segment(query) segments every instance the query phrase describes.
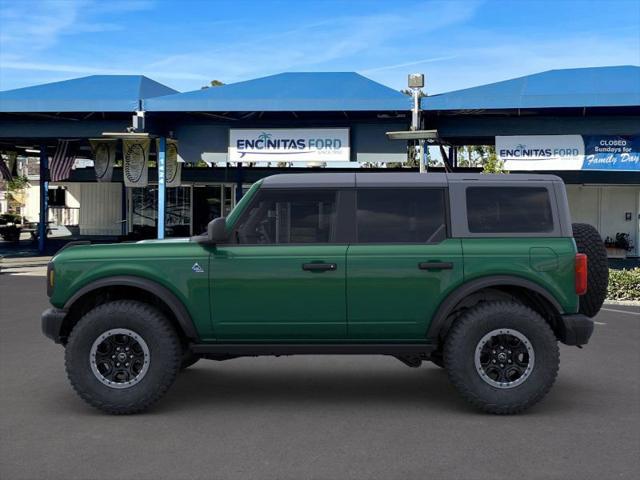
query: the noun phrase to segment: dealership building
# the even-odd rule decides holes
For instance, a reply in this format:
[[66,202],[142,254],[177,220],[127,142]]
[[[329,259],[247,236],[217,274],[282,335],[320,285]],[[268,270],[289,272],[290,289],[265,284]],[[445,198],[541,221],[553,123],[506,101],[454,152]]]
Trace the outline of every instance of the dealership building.
[[[0,150],[6,163],[15,156],[31,182],[21,209],[24,216],[36,222],[45,210],[54,230],[76,238],[112,240],[181,236],[200,233],[211,218],[227,214],[248,187],[259,178],[282,172],[330,171],[366,168],[371,171],[407,170],[407,141],[389,139],[387,132],[408,131],[412,126],[411,97],[355,73],[313,73],[287,73],[216,87],[181,93],[143,76],[94,76],[0,92]],[[640,67],[624,66],[551,71],[491,84],[422,98],[418,129],[438,132],[431,139],[445,163],[429,170],[476,171],[473,167],[461,167],[461,151],[468,145],[493,145],[508,171],[556,173],[566,182],[573,220],[594,224],[605,239],[625,234],[632,245],[627,256],[640,254]],[[51,174],[67,157],[78,158],[68,177],[54,182]]]

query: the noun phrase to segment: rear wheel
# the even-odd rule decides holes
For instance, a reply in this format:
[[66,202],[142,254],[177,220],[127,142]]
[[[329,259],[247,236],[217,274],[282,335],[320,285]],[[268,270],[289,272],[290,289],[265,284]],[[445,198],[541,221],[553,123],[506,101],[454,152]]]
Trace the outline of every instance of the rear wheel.
[[182,351],[178,336],[170,322],[158,310],[147,304],[138,301],[122,300],[99,305],[84,315],[71,331],[65,352],[65,362],[68,376],[73,387],[82,399],[94,407],[111,414],[127,414],[141,412],[149,407],[164,395],[175,379],[181,365]]
[[489,413],[502,414],[512,414],[522,412],[542,399],[554,383],[559,365],[559,352],[556,338],[546,321],[536,312],[521,304],[514,302],[489,302],[470,309],[454,324],[445,341],[444,354],[444,364],[452,383],[469,403]]
[[606,249],[599,233],[596,228],[588,224],[575,223],[572,225],[574,238],[579,253],[583,253],[587,255],[587,291],[584,295],[580,296],[579,309],[580,313],[593,318],[599,311],[606,297],[608,286],[608,261]]

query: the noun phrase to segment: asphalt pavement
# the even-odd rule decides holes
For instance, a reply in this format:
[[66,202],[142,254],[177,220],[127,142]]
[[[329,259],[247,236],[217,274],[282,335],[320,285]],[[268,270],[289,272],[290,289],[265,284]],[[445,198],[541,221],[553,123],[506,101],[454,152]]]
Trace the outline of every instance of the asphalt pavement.
[[0,274],[0,479],[13,479],[173,479],[388,479],[609,479],[637,478],[640,474],[640,308],[608,304],[597,317],[596,330],[590,344],[583,349],[561,346],[561,371],[552,392],[543,401],[523,415],[502,417],[478,413],[459,397],[442,370],[430,364],[412,370],[391,357],[357,356],[250,358],[222,362],[202,361],[181,374],[169,393],[149,413],[133,416],[108,416],[86,405],[70,388],[64,370],[63,349],[41,335],[39,315],[47,306],[43,276],[28,273],[21,275]]

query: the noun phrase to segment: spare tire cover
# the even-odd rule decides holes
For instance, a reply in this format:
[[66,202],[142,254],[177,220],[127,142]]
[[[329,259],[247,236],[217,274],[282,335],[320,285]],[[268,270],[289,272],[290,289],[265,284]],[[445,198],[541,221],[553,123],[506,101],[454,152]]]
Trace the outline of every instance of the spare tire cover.
[[574,223],[572,226],[573,230],[573,234],[577,247],[579,253],[583,253],[587,255],[588,276],[587,279],[587,291],[585,295],[580,296],[579,307],[579,312],[590,317],[595,316],[599,311],[606,297],[608,285],[608,262],[606,249],[599,233],[596,228],[588,224]]

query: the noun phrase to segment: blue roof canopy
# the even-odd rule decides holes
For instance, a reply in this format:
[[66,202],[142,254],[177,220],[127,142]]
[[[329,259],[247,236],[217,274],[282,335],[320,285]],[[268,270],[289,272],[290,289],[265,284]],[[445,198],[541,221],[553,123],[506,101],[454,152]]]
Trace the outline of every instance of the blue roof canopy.
[[131,112],[138,109],[140,100],[152,97],[178,93],[173,89],[141,75],[94,75],[85,77],[5,91],[0,92],[0,112],[13,112],[18,113],[25,112]]
[[150,99],[144,102],[145,110],[172,112],[179,111],[202,112],[266,111],[366,111],[411,110],[411,98],[399,92],[353,72],[304,72],[302,73],[284,73],[222,86]]
[[469,110],[492,109],[598,107],[627,106],[640,106],[640,66],[601,67],[553,70],[504,81],[422,98],[422,108],[427,111],[448,110]]

